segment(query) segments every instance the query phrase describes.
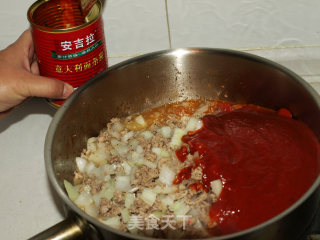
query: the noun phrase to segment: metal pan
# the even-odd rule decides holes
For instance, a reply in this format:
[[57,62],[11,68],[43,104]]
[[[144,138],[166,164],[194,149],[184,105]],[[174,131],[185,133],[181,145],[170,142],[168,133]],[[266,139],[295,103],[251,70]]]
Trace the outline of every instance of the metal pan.
[[[75,168],[74,158],[79,155],[89,137],[98,135],[99,132],[112,117],[122,117],[170,102],[178,101],[189,98],[200,98],[221,99],[234,102],[255,104],[274,109],[285,107],[291,111],[296,118],[306,123],[314,132],[320,138],[320,99],[317,93],[301,78],[289,70],[275,63],[259,57],[236,51],[216,49],[177,49],[148,54],[117,64],[88,82],[75,92],[57,112],[53,119],[48,131],[45,144],[45,159],[47,171],[51,183],[71,214],[70,218],[47,231],[36,236],[32,239],[85,239],[152,239],[147,237],[136,236],[113,229],[92,218],[76,206],[68,197],[63,186],[63,179],[72,181]],[[296,239],[302,234],[310,222],[320,201],[320,175],[311,187],[296,203],[286,210],[273,218],[257,226],[244,231],[211,239],[257,239],[261,240]]]

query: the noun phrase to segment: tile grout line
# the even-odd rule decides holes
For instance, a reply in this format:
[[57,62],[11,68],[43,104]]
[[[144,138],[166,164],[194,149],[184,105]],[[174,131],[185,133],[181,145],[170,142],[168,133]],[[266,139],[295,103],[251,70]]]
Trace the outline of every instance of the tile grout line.
[[167,0],[165,0],[165,5],[166,15],[166,19],[167,25],[168,35],[169,45],[170,49],[172,49],[171,34],[169,19],[168,8]]

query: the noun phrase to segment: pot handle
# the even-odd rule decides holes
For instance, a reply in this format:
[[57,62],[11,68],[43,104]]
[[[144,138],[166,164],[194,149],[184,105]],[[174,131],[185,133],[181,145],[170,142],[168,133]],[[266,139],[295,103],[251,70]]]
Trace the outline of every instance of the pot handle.
[[101,235],[98,232],[92,225],[88,223],[83,219],[77,216],[74,215],[66,217],[68,218],[47,229],[40,233],[28,239],[31,240],[83,240],[90,239],[97,240],[102,239]]

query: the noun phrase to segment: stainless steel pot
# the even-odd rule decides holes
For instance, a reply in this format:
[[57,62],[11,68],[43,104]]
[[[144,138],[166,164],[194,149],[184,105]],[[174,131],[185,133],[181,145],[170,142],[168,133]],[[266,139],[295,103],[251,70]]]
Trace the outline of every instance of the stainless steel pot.
[[[73,216],[57,225],[48,232],[40,234],[32,239],[89,239],[94,237],[108,239],[152,239],[145,237],[137,236],[121,232],[104,225],[81,210],[68,198],[63,186],[63,179],[72,181],[75,168],[74,158],[79,155],[89,137],[96,136],[99,132],[112,117],[121,117],[148,109],[152,107],[189,98],[200,98],[221,99],[234,102],[255,104],[270,108],[277,109],[284,107],[289,109],[297,119],[304,121],[320,138],[320,99],[317,93],[301,78],[289,70],[275,63],[259,57],[236,51],[213,49],[178,49],[148,54],[117,64],[88,82],[74,93],[57,112],[53,119],[48,131],[45,144],[45,159],[47,171],[52,185]],[[310,188],[294,205],[275,217],[257,226],[241,232],[211,239],[297,239],[306,228],[310,222],[320,201],[320,175]],[[48,235],[57,232],[53,237]]]

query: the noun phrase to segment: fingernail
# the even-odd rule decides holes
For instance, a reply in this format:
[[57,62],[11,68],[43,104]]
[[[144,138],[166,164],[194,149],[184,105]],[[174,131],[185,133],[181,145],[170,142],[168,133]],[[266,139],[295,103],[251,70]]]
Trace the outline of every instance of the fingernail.
[[67,98],[74,90],[74,88],[70,85],[66,83],[64,84],[63,97],[63,98]]

